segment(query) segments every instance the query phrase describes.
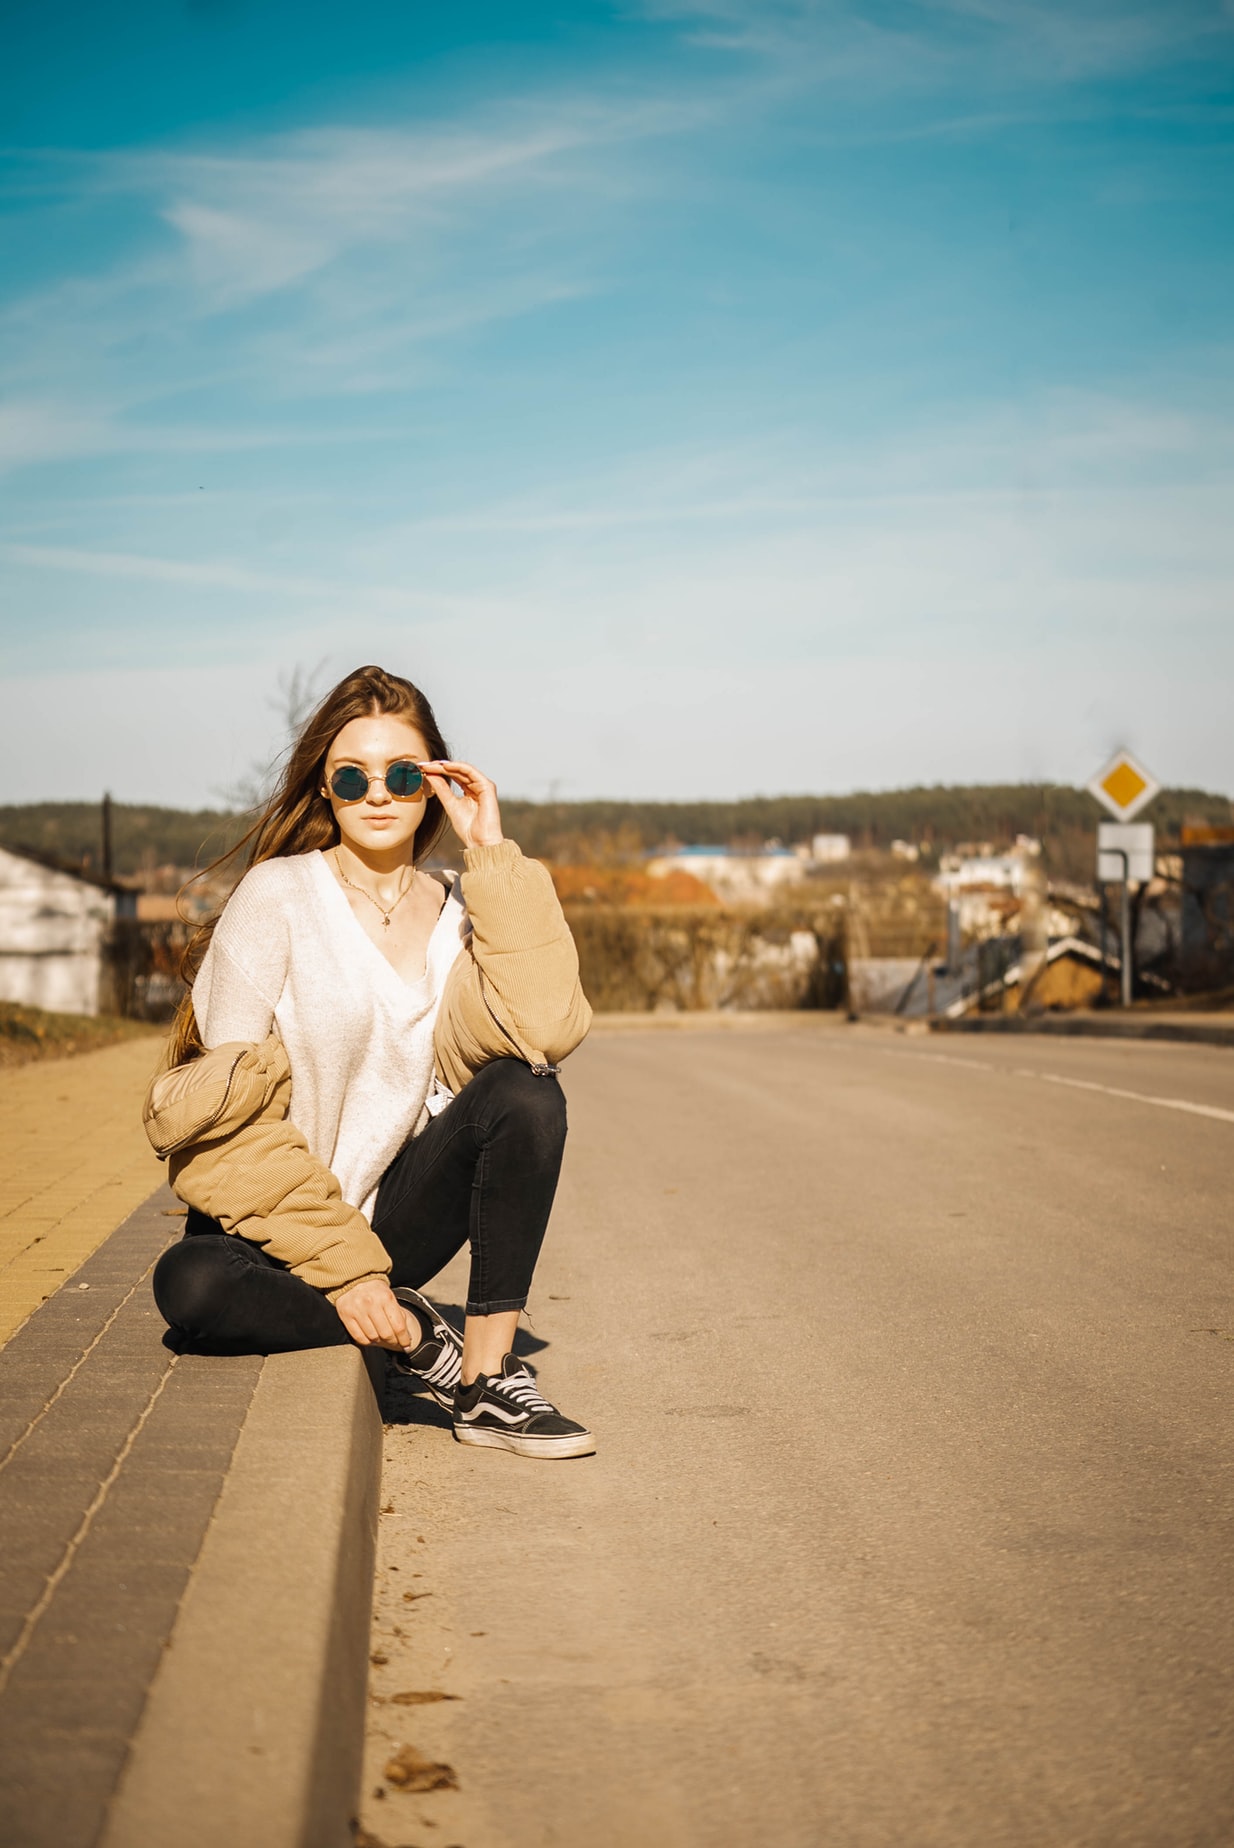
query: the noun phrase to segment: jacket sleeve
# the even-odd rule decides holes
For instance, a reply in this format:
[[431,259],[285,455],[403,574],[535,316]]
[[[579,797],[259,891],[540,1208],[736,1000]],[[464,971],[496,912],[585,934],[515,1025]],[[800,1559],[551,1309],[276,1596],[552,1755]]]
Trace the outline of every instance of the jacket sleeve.
[[290,1093],[290,1067],[285,1050],[276,1035],[255,1044],[242,1041],[226,1042],[184,1064],[157,1071],[148,1086],[143,1109],[143,1122],[154,1151],[161,1160],[208,1138],[218,1140],[237,1130],[271,1107],[283,1091],[282,1110],[284,1115]]
[[525,857],[512,840],[467,850],[461,884],[471,932],[448,977],[436,1024],[435,1045],[438,1073],[451,1090],[458,1091],[476,1071],[495,1058],[514,1056],[532,1065],[558,1063],[580,1044],[591,1022],[591,1010],[579,983],[577,951],[546,867]]
[[144,1116],[147,1133],[159,1157],[168,1159],[170,1185],[186,1204],[218,1220],[224,1228],[254,1242],[332,1300],[357,1281],[390,1273],[390,1257],[360,1211],[344,1202],[335,1176],[310,1151],[304,1137],[287,1119],[291,1073],[282,1043],[273,1035],[260,1044],[228,1043],[189,1063],[155,1075],[147,1093]]
[[336,1177],[310,1152],[302,1134],[286,1119],[251,1123],[222,1140],[202,1142],[170,1156],[169,1180],[179,1198],[219,1221],[227,1231],[258,1244],[298,1276],[333,1299],[352,1285],[368,1277],[389,1276],[390,1256],[359,1210],[343,1202]]

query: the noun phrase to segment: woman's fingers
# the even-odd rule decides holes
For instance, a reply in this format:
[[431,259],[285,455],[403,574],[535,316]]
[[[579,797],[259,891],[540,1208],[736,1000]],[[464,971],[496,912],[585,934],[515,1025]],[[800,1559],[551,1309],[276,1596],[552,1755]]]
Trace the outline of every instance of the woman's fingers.
[[365,1315],[341,1313],[341,1318],[349,1334],[360,1345],[373,1345],[392,1348],[408,1348],[411,1344],[407,1330],[405,1317],[400,1312],[397,1322],[392,1318],[379,1318],[373,1314]]
[[378,1330],[379,1345],[401,1348],[410,1346],[406,1315],[391,1293],[388,1311],[383,1308],[383,1312],[373,1317]]
[[366,1346],[374,1344],[370,1333],[367,1329],[362,1318],[351,1312],[339,1309],[340,1317],[348,1334],[357,1344]]
[[381,1295],[370,1301],[368,1308],[368,1320],[374,1342],[378,1345],[389,1347],[405,1347],[408,1343],[406,1316],[388,1286],[383,1286]]
[[425,760],[416,766],[425,771],[447,774],[459,780],[486,783],[490,780],[474,766],[461,760]]
[[406,1348],[412,1345],[405,1313],[387,1283],[372,1280],[356,1286],[336,1299],[335,1306],[348,1333],[359,1345]]
[[501,821],[496,788],[493,782],[475,767],[460,760],[427,760],[419,765],[431,789],[441,802],[452,825],[465,846],[497,844],[502,838]]
[[493,787],[491,780],[473,766],[460,761],[450,760],[435,760],[419,766],[431,781],[438,780],[446,782],[451,780],[459,785],[467,795],[477,797]]
[[461,788],[456,788],[452,780],[443,773],[426,772],[425,781],[430,791],[437,796],[447,810],[474,799],[469,792]]
[[475,788],[464,783],[452,770],[448,772],[444,769],[438,770],[425,770],[425,780],[430,790],[440,801],[451,817],[475,806],[479,793]]

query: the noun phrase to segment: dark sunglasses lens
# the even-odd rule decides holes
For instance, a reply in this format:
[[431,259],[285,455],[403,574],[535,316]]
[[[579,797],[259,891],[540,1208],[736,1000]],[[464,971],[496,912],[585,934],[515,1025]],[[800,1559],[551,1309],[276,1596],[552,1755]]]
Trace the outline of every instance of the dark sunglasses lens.
[[338,799],[344,802],[353,802],[362,799],[367,792],[369,779],[363,770],[356,766],[343,766],[336,770],[331,779],[331,788]]
[[386,788],[391,796],[397,798],[407,798],[415,795],[421,788],[423,781],[422,773],[414,763],[401,761],[390,765],[385,778]]

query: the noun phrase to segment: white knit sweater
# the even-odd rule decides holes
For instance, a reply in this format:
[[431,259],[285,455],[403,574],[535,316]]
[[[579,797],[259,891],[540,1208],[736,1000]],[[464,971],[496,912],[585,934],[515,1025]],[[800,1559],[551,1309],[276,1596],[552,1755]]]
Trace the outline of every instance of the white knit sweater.
[[364,932],[320,851],[262,861],[244,876],[223,911],[192,990],[194,1011],[207,1050],[231,1041],[260,1041],[276,1030],[286,1050],[292,1071],[291,1120],[339,1182],[344,1199],[370,1218],[377,1184],[386,1168],[420,1124],[434,1079],[434,1024],[445,981],[470,929],[456,880],[428,943],[425,975],[416,983],[405,983]]

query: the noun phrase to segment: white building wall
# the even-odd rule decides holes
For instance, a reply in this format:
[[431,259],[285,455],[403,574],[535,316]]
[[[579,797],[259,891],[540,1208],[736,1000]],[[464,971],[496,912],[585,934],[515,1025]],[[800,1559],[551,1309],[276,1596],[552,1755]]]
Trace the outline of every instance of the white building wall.
[[[880,957],[876,958],[851,958],[848,967],[849,991],[854,1010],[859,1013],[894,1013],[912,979],[921,972],[921,960],[917,958]],[[920,985],[925,992],[925,977],[922,973]]]
[[103,970],[102,946],[114,916],[115,897],[99,887],[0,847],[0,999],[50,1010],[95,1015],[100,1011]]
[[675,870],[688,872],[710,887],[723,902],[764,904],[770,892],[804,882],[807,866],[792,851],[739,853],[721,849],[713,853],[684,853],[659,855],[646,861],[646,870],[654,878]]

